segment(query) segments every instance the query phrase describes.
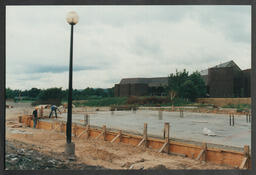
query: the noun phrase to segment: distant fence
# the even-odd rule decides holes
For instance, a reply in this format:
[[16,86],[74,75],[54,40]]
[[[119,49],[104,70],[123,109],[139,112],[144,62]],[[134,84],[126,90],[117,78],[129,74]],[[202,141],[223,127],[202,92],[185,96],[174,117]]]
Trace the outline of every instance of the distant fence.
[[198,98],[197,97],[196,102],[200,103],[211,104],[218,106],[223,106],[231,104],[251,104],[251,98]]

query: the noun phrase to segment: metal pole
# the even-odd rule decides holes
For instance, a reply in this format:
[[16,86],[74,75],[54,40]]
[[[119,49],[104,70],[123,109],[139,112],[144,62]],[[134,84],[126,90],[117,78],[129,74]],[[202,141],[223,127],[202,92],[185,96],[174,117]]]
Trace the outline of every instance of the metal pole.
[[234,127],[234,114],[232,114],[232,120],[233,118],[232,124]]
[[70,49],[70,56],[69,73],[69,83],[68,100],[68,111],[67,122],[66,127],[67,125],[66,132],[66,141],[67,143],[71,143],[71,139],[72,131],[71,127],[72,125],[72,79],[73,63],[73,24],[71,24],[71,32]]
[[229,115],[229,123],[231,127],[231,112]]

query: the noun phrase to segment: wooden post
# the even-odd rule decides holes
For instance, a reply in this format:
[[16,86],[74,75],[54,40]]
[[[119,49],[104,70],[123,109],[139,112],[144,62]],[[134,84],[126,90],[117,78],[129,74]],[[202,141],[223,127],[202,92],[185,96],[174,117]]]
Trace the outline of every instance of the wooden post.
[[144,129],[143,136],[145,140],[144,142],[144,146],[147,147],[147,137],[148,139],[147,134],[147,123],[144,123]]
[[87,140],[90,136],[90,125],[89,124],[85,127],[88,127],[86,128],[87,130],[86,134],[87,132],[86,136]]
[[76,138],[77,132],[76,133],[77,129],[77,128],[76,124],[72,124],[75,125],[71,128],[73,128],[72,134],[73,133]]
[[147,147],[147,123],[144,123],[143,137],[143,138],[138,145],[139,146],[143,143],[144,143],[144,147]]
[[240,166],[239,165],[239,169],[245,169],[243,168],[248,169],[249,167],[249,160],[248,162],[249,158],[249,147],[250,146],[246,145],[244,147],[244,157],[242,162]]
[[103,139],[105,142],[106,138],[106,125],[103,125]]
[[18,122],[21,123],[22,123],[22,116],[18,116]]
[[89,125],[89,116],[90,115],[86,114],[84,116],[84,124],[85,126]]
[[206,155],[207,149],[207,145],[208,144],[204,143],[203,142],[202,149],[198,155],[196,159],[196,160],[200,160],[201,156],[202,157],[202,161],[207,161],[207,153]]
[[40,111],[40,117],[43,118],[43,106],[41,106]]
[[206,162],[207,160],[207,154],[206,156],[207,150],[207,144],[205,143],[203,143],[203,147],[204,153],[202,159],[202,160]]
[[251,114],[249,112],[249,123],[251,123]]
[[169,132],[169,127],[170,129],[169,123],[165,123],[164,126],[164,134],[165,138],[163,139],[165,139],[165,143],[164,144],[159,151],[160,152],[162,152],[165,148],[165,152],[169,153],[169,137],[170,133]]
[[250,114],[246,113],[246,121],[248,124],[248,119],[249,115]]

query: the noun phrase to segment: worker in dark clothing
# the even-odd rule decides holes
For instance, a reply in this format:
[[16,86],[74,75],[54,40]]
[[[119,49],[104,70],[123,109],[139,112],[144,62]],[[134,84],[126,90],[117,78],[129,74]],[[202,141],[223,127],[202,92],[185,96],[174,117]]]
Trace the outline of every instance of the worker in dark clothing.
[[55,112],[55,116],[57,119],[57,109],[60,113],[61,115],[61,111],[56,107],[58,106],[52,105],[51,107],[51,111],[49,117],[50,119],[51,117],[53,112]]
[[34,128],[36,128],[38,118],[38,114],[37,110],[39,109],[35,108],[35,110],[34,110],[32,115],[33,117]]

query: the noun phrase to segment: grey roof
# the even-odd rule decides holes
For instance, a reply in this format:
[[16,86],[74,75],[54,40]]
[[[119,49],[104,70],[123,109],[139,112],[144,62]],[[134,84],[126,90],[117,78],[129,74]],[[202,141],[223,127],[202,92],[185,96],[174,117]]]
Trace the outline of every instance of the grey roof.
[[120,84],[148,84],[149,88],[150,87],[167,86],[168,84],[168,77],[158,77],[154,78],[125,78],[120,81]]
[[[242,71],[241,70],[233,60],[223,63],[220,64],[212,67],[210,68],[219,68],[232,67],[236,70],[238,71]],[[208,69],[207,69],[200,71],[200,74],[203,75],[208,75]]]

